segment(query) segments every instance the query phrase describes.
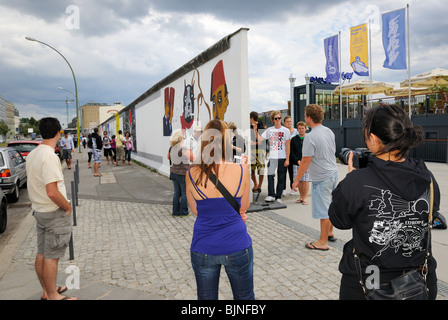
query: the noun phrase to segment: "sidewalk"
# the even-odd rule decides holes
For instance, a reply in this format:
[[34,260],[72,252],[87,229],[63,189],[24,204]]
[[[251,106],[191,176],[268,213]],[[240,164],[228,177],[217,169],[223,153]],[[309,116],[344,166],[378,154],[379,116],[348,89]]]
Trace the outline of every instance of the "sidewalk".
[[[121,167],[107,165],[104,158],[100,168],[101,178],[94,177],[91,169],[87,169],[87,153],[83,150],[83,154],[75,153],[74,164],[78,159],[80,168],[79,205],[76,209],[77,225],[73,228],[75,260],[70,261],[68,250],[65,258],[60,261],[58,284],[63,286],[72,273],[64,273],[71,266],[80,271],[80,289],[69,290],[67,294],[86,300],[196,300],[196,287],[194,275],[191,268],[189,252],[195,216],[176,218],[171,217],[172,184],[170,180],[135,163]],[[283,199],[288,208],[249,213],[248,230],[253,240],[255,261],[254,270],[255,296],[260,300],[338,300],[340,275],[338,268],[343,243],[350,238],[350,232],[335,230],[335,236],[340,240],[330,244],[330,250],[325,252],[312,251],[304,248],[304,244],[315,240],[319,235],[319,222],[311,219],[311,206],[295,204],[296,196],[288,195]],[[0,272],[0,300],[39,300],[41,292],[34,270],[34,260],[36,253],[34,219],[30,213],[24,221],[20,229],[11,241],[11,257],[3,275]],[[448,230],[434,230],[433,237],[434,254],[438,262],[439,292],[439,299],[448,299],[447,285],[448,281],[448,254],[444,252],[448,244]],[[427,164],[435,174],[442,191],[442,208],[447,208],[448,184],[448,166],[444,164]],[[232,300],[232,294],[224,270],[221,276],[219,299]],[[74,165],[69,171],[63,163],[67,190],[70,194]],[[258,200],[262,202],[267,194],[267,180],[265,180],[264,189]],[[346,166],[340,166],[340,180],[345,174]],[[448,216],[448,212],[441,212]]]

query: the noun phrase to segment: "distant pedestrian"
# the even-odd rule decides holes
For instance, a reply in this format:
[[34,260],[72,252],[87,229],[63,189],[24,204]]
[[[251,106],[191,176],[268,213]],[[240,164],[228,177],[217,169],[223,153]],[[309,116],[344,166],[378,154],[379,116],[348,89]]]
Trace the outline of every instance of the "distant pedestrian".
[[107,131],[104,131],[103,133],[102,144],[103,142],[104,155],[106,158],[108,166],[110,164],[109,157],[110,157],[112,162],[113,162],[111,144],[111,139],[108,135]]
[[59,141],[61,126],[58,120],[54,118],[42,118],[39,123],[39,129],[43,139],[43,143],[29,153],[26,163],[27,181],[28,191],[32,206],[33,214],[36,220],[37,234],[37,254],[35,262],[35,269],[43,290],[41,300],[78,300],[61,294],[66,291],[67,287],[57,287],[58,261],[64,256],[71,237],[72,223],[71,213],[72,209],[67,197],[61,163],[54,150]]
[[117,150],[116,159],[116,165],[117,167],[120,160],[121,160],[123,166],[125,163],[125,155],[123,141],[124,139],[122,134],[122,130],[119,130],[115,140],[116,144],[116,152]]
[[[190,170],[186,179],[188,204],[193,213],[197,215],[195,222],[191,247],[191,260],[196,279],[198,300],[217,300],[221,265],[224,265],[232,289],[234,300],[254,300],[253,271],[253,258],[252,241],[247,231],[245,223],[247,219],[246,211],[250,205],[250,186],[249,165],[245,156],[242,164],[232,163],[230,158],[226,159],[226,151],[231,149],[231,142],[225,134],[227,126],[223,121],[215,119],[209,122],[204,130],[201,148],[201,163],[193,166]],[[212,172],[217,180],[225,187],[238,203],[239,209],[234,208],[211,181],[209,177]],[[210,148],[214,149],[217,154],[211,155]]]
[[[284,122],[284,126],[290,131],[290,137],[291,141],[297,134],[298,136],[298,132],[296,128],[294,128],[293,122],[291,116],[287,115],[286,117],[285,115],[283,122]],[[287,174],[289,178],[290,194],[294,196],[295,192],[292,187],[292,184],[294,180],[294,165],[292,162],[291,155],[291,151],[290,153],[289,164],[287,168],[288,174]],[[286,191],[286,180],[285,183],[284,191],[283,195],[285,195]]]
[[129,132],[126,132],[125,137],[123,142],[125,154],[125,160],[129,161],[128,162],[128,165],[131,165],[131,152],[135,150],[134,148],[132,139]]
[[314,104],[310,104],[305,109],[305,120],[311,131],[304,140],[302,151],[302,158],[297,175],[292,186],[296,191],[300,180],[304,176],[308,169],[312,183],[312,217],[320,220],[320,227],[321,231],[319,241],[308,243],[304,247],[314,250],[321,250],[325,251],[329,249],[328,245],[328,241],[334,241],[333,228],[328,215],[328,209],[332,199],[331,194],[338,182],[338,172],[336,162],[336,146],[334,133],[328,128],[322,125],[324,111],[322,107]]
[[238,163],[240,162],[242,156],[246,151],[245,140],[238,132],[236,124],[233,122],[227,122],[227,127],[231,130],[232,134],[232,138],[233,158],[233,162]]
[[98,128],[94,128],[94,131],[91,138],[92,142],[92,150],[93,158],[94,166],[93,164],[94,171],[94,175],[95,177],[99,177],[103,176],[99,173],[99,168],[101,161],[101,160],[102,139],[98,134]]
[[82,144],[84,149],[86,149],[87,141],[87,139],[84,134],[82,137]]
[[91,161],[93,154],[92,150],[93,146],[92,145],[92,141],[91,139],[92,135],[90,134],[88,134],[87,140],[87,144],[88,160],[88,167],[90,170],[91,166]]
[[61,139],[60,144],[62,146],[63,150],[63,158],[66,162],[68,170],[69,169],[71,169],[72,152],[74,152],[74,145],[73,138],[69,136],[67,131],[64,132],[64,137]]
[[116,139],[115,141],[116,136],[114,135],[112,135],[111,140],[111,149],[113,154],[112,157],[112,164],[115,165],[116,165]]
[[190,169],[190,163],[193,159],[193,153],[183,145],[183,131],[175,131],[170,138],[170,146],[168,154],[168,159],[170,162],[170,178],[172,181],[174,189],[173,200],[173,207],[172,216],[188,216],[188,206],[186,194],[186,184],[185,179],[187,171]]

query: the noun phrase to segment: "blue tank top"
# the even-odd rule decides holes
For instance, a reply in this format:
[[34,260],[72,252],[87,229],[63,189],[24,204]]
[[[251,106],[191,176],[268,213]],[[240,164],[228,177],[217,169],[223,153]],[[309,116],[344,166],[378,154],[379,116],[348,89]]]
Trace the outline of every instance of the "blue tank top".
[[[252,245],[252,241],[247,231],[246,225],[239,214],[236,213],[234,209],[225,198],[209,198],[201,191],[192,178],[190,171],[188,171],[190,179],[193,185],[202,198],[202,200],[196,200],[197,208],[197,218],[195,222],[191,247],[191,251],[204,254],[219,255],[228,255],[246,249]],[[241,186],[243,171],[241,164],[241,175],[239,185],[235,197],[239,205],[241,205],[241,197],[236,197]]]

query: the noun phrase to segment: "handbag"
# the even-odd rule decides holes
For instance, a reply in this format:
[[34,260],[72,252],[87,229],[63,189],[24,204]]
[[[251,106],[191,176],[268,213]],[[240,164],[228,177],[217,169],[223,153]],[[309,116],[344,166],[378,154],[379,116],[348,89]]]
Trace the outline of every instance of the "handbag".
[[430,192],[430,210],[428,218],[428,236],[424,265],[418,269],[415,269],[404,273],[400,276],[387,283],[381,284],[379,288],[368,289],[364,283],[361,273],[361,265],[359,256],[356,253],[354,247],[353,252],[355,260],[355,266],[360,279],[359,281],[362,287],[365,296],[367,300],[429,300],[429,295],[426,281],[426,277],[428,273],[428,266],[427,264],[430,253],[429,252],[430,239],[432,226],[433,196],[433,183],[431,177]]
[[217,179],[215,175],[211,172],[209,176],[209,179],[213,182],[224,197],[230,204],[235,210],[238,215],[240,215],[240,206],[237,201],[228,191],[221,183],[218,179],[218,182]]

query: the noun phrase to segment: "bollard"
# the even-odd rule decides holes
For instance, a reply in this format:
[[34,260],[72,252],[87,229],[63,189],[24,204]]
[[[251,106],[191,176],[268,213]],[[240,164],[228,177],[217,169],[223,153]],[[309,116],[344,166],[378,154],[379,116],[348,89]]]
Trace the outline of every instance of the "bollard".
[[69,260],[74,260],[74,251],[73,238],[73,234],[72,232],[69,244],[69,253],[70,255]]
[[76,199],[75,190],[75,182],[73,181],[71,181],[71,188],[72,202],[71,200],[72,206],[73,224],[73,226],[77,226],[76,215],[76,207],[75,203]]
[[74,202],[73,202],[75,206],[76,206],[80,205],[78,203],[78,177],[76,169],[74,172],[74,191],[75,197]]

